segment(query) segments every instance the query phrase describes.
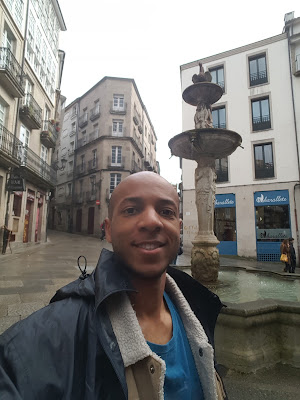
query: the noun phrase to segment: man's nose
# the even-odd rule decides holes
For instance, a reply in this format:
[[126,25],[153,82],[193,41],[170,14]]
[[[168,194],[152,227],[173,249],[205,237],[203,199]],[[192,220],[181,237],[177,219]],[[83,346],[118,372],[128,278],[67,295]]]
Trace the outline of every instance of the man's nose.
[[141,214],[141,218],[139,222],[139,227],[142,229],[146,229],[152,231],[161,229],[163,225],[160,216],[155,209],[151,207],[144,210],[145,211]]

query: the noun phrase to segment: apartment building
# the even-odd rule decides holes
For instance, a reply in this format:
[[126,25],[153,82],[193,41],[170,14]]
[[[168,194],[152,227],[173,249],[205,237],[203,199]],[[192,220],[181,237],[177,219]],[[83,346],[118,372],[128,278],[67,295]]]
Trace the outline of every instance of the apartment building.
[[[11,248],[27,244],[46,240],[46,226],[50,191],[54,189],[56,181],[56,171],[51,165],[51,158],[59,130],[57,119],[57,112],[60,100],[59,86],[61,81],[64,52],[58,49],[59,32],[66,30],[65,24],[57,0],[2,0],[0,4],[0,162],[0,226],[6,225],[12,232],[10,239]],[[1,248],[2,246],[3,229],[1,229]]]
[[63,161],[65,168],[59,170],[55,198],[51,203],[50,223],[52,227],[59,230],[92,235],[100,235],[100,225],[107,216],[108,203],[112,192],[117,185],[127,176],[138,171],[147,170],[159,173],[159,165],[156,159],[156,134],[145,106],[142,101],[137,87],[133,79],[110,77],[105,77],[83,95],[75,100],[63,110],[61,123],[62,129],[61,137],[56,150],[56,155],[58,162]]
[[[261,261],[279,261],[281,240],[293,236],[299,249],[299,214],[300,210],[299,169],[300,99],[300,18],[294,18],[294,12],[286,14],[283,33],[270,38],[219,54],[204,58],[181,66],[182,91],[191,84],[193,74],[198,73],[198,62],[203,63],[204,68],[211,72],[213,82],[222,86],[224,94],[220,100],[212,106],[213,123],[215,128],[225,128],[238,132],[242,137],[242,148],[238,148],[229,158],[216,160],[217,190],[215,205],[215,234],[220,242],[219,247],[220,254],[229,254],[256,258]],[[183,180],[183,236],[185,249],[189,250],[198,228],[195,201],[194,170],[197,163],[187,160],[182,160]],[[193,121],[195,108],[183,102],[183,131],[194,128]]]

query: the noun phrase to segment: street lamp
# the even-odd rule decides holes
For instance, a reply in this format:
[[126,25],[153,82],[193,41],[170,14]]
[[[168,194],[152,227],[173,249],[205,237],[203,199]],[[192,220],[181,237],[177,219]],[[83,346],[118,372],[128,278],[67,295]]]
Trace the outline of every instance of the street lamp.
[[56,160],[53,164],[53,168],[57,171],[59,170],[61,171],[65,169],[67,161],[67,159],[63,158],[61,160],[61,167],[58,166],[58,162],[60,161]]

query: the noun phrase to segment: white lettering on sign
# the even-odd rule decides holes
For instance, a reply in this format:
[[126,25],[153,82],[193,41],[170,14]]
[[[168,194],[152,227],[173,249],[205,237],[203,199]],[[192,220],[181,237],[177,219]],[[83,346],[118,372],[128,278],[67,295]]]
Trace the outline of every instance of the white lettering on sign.
[[273,203],[286,202],[287,200],[288,199],[284,197],[279,195],[275,198],[268,198],[268,197],[261,194],[260,196],[256,198],[256,202],[259,203]]
[[216,207],[218,205],[233,205],[234,203],[234,201],[229,199],[225,199],[224,201],[219,201],[216,199],[215,203]]

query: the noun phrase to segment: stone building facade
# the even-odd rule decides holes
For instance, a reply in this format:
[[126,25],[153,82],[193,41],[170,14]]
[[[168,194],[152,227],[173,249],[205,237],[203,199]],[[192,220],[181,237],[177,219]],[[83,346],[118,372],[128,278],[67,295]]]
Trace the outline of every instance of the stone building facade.
[[[220,254],[229,254],[256,258],[262,261],[279,261],[281,240],[291,236],[295,238],[295,248],[299,248],[299,230],[300,190],[299,179],[300,89],[300,18],[294,18],[294,13],[285,14],[285,23],[283,33],[267,39],[189,63],[181,66],[182,91],[192,83],[191,78],[199,69],[198,62],[202,63],[205,69],[211,72],[213,82],[223,87],[223,96],[213,107],[212,112],[214,128],[226,128],[237,132],[242,136],[243,148],[239,148],[228,158],[216,161],[217,187],[215,207],[215,234],[220,242],[219,247]],[[197,163],[187,160],[182,160],[183,178],[183,229],[184,247],[187,252],[191,249],[191,242],[197,232],[197,216],[195,206],[194,170]],[[193,128],[194,108],[183,102],[183,131]]]
[[[60,96],[59,86],[61,79],[64,53],[58,49],[59,32],[66,30],[65,24],[57,0],[34,1],[4,0],[0,4],[0,164],[0,226],[6,225],[11,232],[10,243],[12,248],[45,240],[49,197],[50,191],[54,189],[56,180],[56,171],[51,166],[51,158],[58,132],[57,113]],[[1,229],[1,248],[3,244],[3,229]]]
[[59,171],[55,197],[51,203],[50,226],[58,230],[99,236],[101,224],[107,216],[107,209],[110,196],[114,188],[127,176],[138,171],[147,170],[159,173],[159,165],[156,159],[156,134],[145,106],[142,101],[136,85],[133,79],[110,77],[105,77],[82,96],[75,100],[63,110],[61,122],[62,130],[60,140],[56,149],[58,160],[66,160],[66,169]]

